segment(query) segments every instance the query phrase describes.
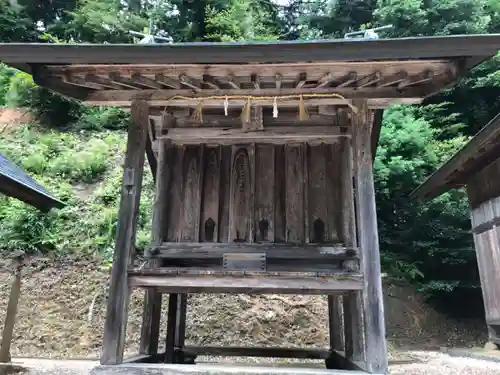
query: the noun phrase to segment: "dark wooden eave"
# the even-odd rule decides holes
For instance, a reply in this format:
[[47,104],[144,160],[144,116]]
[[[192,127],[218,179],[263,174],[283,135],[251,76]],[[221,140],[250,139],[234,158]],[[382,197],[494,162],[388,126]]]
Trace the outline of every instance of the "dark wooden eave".
[[307,41],[284,41],[228,43],[190,43],[143,45],[104,44],[100,45],[88,44],[32,44],[6,43],[0,44],[0,59],[8,64],[38,63],[43,64],[225,64],[274,63],[337,61],[399,60],[468,57],[487,57],[496,53],[500,39],[500,34],[489,35],[469,35],[401,38],[372,40],[346,39]]
[[494,161],[500,157],[500,114],[498,114],[455,154],[430,176],[417,188],[409,195],[412,199],[416,198],[422,200],[426,200],[434,198],[449,190],[466,185],[470,178]]
[[64,203],[60,201],[53,196],[42,186],[38,183],[20,168],[14,164],[1,154],[0,155],[0,193],[20,200],[35,207],[44,212],[48,212],[53,208],[60,208],[64,207]]

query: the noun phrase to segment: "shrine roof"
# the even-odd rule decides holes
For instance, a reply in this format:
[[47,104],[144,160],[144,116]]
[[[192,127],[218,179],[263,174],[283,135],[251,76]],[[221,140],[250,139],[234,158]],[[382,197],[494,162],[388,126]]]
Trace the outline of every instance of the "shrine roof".
[[92,105],[104,105],[128,107],[133,99],[139,96],[149,101],[150,107],[195,107],[202,98],[204,107],[220,107],[224,105],[224,95],[232,98],[230,106],[242,106],[249,95],[255,105],[272,106],[272,97],[285,97],[282,106],[296,106],[300,95],[310,106],[325,105],[345,105],[345,100],[366,99],[370,108],[381,109],[397,103],[416,103],[448,86],[474,66],[496,54],[500,47],[500,35],[486,35],[448,36],[370,40],[352,39],[239,43],[190,43],[143,45],[139,44],[39,44],[0,43],[0,61],[32,74],[37,84]]

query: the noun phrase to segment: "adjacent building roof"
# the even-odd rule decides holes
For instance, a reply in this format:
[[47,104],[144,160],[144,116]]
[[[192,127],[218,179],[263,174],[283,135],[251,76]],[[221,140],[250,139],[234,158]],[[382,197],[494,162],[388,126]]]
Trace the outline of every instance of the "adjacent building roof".
[[8,196],[16,198],[36,207],[42,211],[47,212],[53,208],[62,208],[64,204],[53,196],[42,186],[38,183],[23,170],[17,166],[0,153],[0,192]]
[[500,157],[500,114],[499,114],[479,131],[475,136],[428,178],[416,189],[411,193],[411,197],[423,200],[431,199],[451,189],[458,188],[466,185],[470,178],[494,161]]

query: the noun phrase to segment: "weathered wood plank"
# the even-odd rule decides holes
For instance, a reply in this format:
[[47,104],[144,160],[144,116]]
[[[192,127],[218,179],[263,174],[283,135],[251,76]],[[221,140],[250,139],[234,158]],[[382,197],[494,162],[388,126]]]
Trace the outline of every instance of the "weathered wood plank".
[[[373,88],[354,88],[337,86],[336,88],[322,89],[309,89],[305,88],[299,89],[260,89],[257,94],[263,98],[253,98],[252,105],[260,106],[272,106],[276,96],[289,95],[297,96],[297,98],[280,101],[280,107],[297,107],[300,103],[299,95],[316,94],[326,94],[337,93],[350,100],[360,99],[367,100],[370,107],[386,106],[390,103],[412,104],[421,102],[421,89],[417,87],[417,92],[413,87],[402,91],[395,87]],[[202,90],[198,88],[197,92],[190,90],[164,90],[141,90],[148,98],[148,104],[152,107],[163,107],[167,106],[184,107],[196,107],[196,102],[192,98],[203,99],[203,108],[217,107],[224,108],[225,96],[250,96],[256,94],[255,89],[244,89],[214,90],[206,89]],[[106,105],[111,106],[128,107],[137,93],[132,90],[103,90],[89,93],[85,100],[86,104],[93,106],[101,106]],[[345,99],[329,96],[320,98],[305,98],[309,105],[346,105]],[[246,104],[247,98],[236,98],[229,101],[230,108],[241,107]],[[349,80],[341,83],[341,85],[348,84]],[[186,81],[181,82],[185,85],[189,83]],[[72,81],[79,78],[74,76]],[[181,97],[188,97],[191,99],[185,99]],[[208,98],[215,96],[219,98]]]
[[206,275],[202,277],[182,274],[168,275],[163,274],[154,276],[129,275],[129,283],[135,287],[156,287],[163,291],[173,293],[230,293],[263,294],[281,293],[286,294],[334,294],[354,290],[360,290],[363,286],[362,275],[346,273],[337,276],[321,277],[274,277],[258,276],[250,277],[212,276]]
[[286,183],[285,168],[284,168],[286,159],[285,156],[285,146],[274,146],[275,158],[275,165],[274,169],[275,171],[274,208],[275,242],[286,242]]
[[[169,184],[172,166],[172,161],[169,157],[171,154],[171,148],[169,142],[161,140],[159,145],[158,158],[158,166],[157,171],[155,199],[153,210],[152,235],[152,245],[160,245],[165,239],[167,227],[167,208]],[[160,327],[159,328],[160,321],[162,297],[153,287],[145,291],[143,318],[141,330],[141,339],[139,353],[144,354],[153,355],[157,353]],[[160,265],[159,259],[152,259],[148,261],[147,267],[154,268]],[[148,250],[145,255],[148,256]]]
[[247,131],[240,129],[214,128],[198,128],[195,130],[191,128],[177,128],[169,130],[168,134],[159,137],[171,139],[172,143],[184,145],[214,144],[229,145],[236,145],[244,143],[255,143],[288,144],[292,143],[299,144],[306,142],[316,144],[337,142],[341,138],[349,137],[349,134],[341,134],[339,127],[311,126],[300,126],[296,127],[281,127],[265,128],[260,131]]
[[172,171],[171,182],[169,187],[168,200],[168,204],[167,235],[167,240],[173,242],[178,241],[179,237],[181,210],[181,204],[182,182],[183,179],[182,174],[182,170],[184,154],[184,147],[174,147],[172,151],[172,160],[173,166]]
[[200,152],[199,147],[187,147],[184,154],[183,165],[183,183],[182,192],[183,192],[181,201],[182,207],[182,211],[180,233],[180,241],[185,242],[196,241],[199,233],[197,230],[199,227],[199,218],[200,204],[199,200],[201,167],[200,162]]
[[340,227],[340,238],[345,246],[356,246],[357,241],[356,236],[355,210],[354,203],[353,170],[353,157],[350,139],[341,140],[341,159],[340,163],[341,167],[341,176],[339,200],[342,202],[341,220]]
[[256,148],[256,166],[255,170],[256,176],[255,182],[256,192],[255,216],[256,242],[274,242],[275,236],[274,214],[275,210],[274,204],[275,174],[275,168],[274,147],[270,145],[258,145]]
[[329,350],[319,349],[287,348],[269,347],[215,347],[209,346],[203,347],[193,346],[189,346],[184,349],[187,353],[199,356],[203,355],[210,356],[227,356],[236,357],[240,356],[249,357],[289,358],[312,359],[326,359],[329,354]]
[[251,242],[251,236],[252,206],[253,193],[252,189],[253,185],[252,176],[252,167],[249,152],[249,148],[233,146],[232,150],[231,165],[231,182],[229,229],[229,242]]
[[[341,164],[342,155],[341,154],[339,141],[340,143],[345,139],[343,138],[336,142],[330,145],[325,145],[324,150],[324,156],[326,160],[326,167],[327,171],[326,178],[326,188],[327,192],[325,201],[327,209],[326,229],[325,236],[327,241],[337,242],[340,241],[339,230],[339,225],[342,219],[342,215],[343,203],[340,196],[341,186],[341,177],[343,172],[343,167]],[[346,121],[346,119],[341,115],[341,120]],[[351,140],[346,137],[347,142]]]
[[221,147],[221,166],[220,189],[219,197],[220,201],[219,206],[219,215],[220,219],[219,228],[219,242],[229,242],[229,225],[231,193],[231,159],[232,151],[230,147]]
[[123,357],[130,291],[127,281],[127,269],[131,261],[131,256],[134,246],[137,220],[142,184],[143,170],[145,158],[145,148],[149,118],[149,110],[146,100],[135,100],[132,106],[132,119],[128,133],[124,165],[124,176],[121,197],[114,255],[111,277],[107,310],[104,330],[103,349],[100,361],[104,365],[118,364],[123,361]]
[[267,258],[286,259],[356,259],[358,252],[356,248],[331,245],[325,244],[321,246],[313,245],[297,245],[299,246],[284,244],[246,244],[231,243],[227,244],[219,243],[215,244],[201,243],[165,243],[161,245],[153,247],[151,251],[153,257],[166,259],[173,258],[182,258],[187,259],[191,258],[202,259],[218,259],[222,257],[224,253],[266,253]]
[[356,102],[358,113],[352,113],[353,123],[353,138],[355,167],[357,227],[359,244],[361,251],[361,269],[365,279],[363,294],[363,306],[366,359],[366,370],[370,372],[384,373],[388,372],[387,344],[386,344],[383,300],[377,222],[373,176],[373,160],[371,154],[371,125],[372,116],[365,102]]
[[200,236],[201,242],[218,242],[219,238],[219,199],[220,195],[221,159],[221,148],[207,148],[205,151],[203,181],[203,192],[201,218],[201,231]]
[[302,145],[297,146],[285,145],[285,171],[286,179],[285,184],[286,188],[286,242],[291,243],[302,243],[304,240],[304,188],[304,165],[303,161],[304,153],[304,149]]
[[[326,182],[326,155],[324,151],[324,145],[319,145],[310,147],[309,160],[309,208],[310,222],[309,235],[311,243],[323,243],[327,241],[328,225],[328,215],[327,211],[328,205],[324,203],[328,200]],[[333,174],[333,171],[328,172]]]

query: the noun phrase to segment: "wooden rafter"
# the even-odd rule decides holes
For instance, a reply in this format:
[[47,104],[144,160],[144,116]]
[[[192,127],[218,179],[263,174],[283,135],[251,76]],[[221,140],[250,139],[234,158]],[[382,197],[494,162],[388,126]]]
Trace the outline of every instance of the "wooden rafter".
[[184,85],[191,88],[195,91],[201,91],[201,82],[198,80],[185,74],[181,74],[179,77],[180,81],[181,81],[182,85]]
[[298,89],[302,88],[305,84],[307,80],[307,73],[304,72],[300,72],[298,76],[295,85],[295,87]]

